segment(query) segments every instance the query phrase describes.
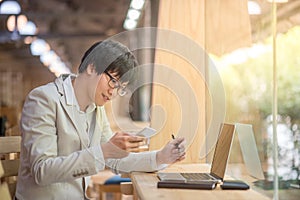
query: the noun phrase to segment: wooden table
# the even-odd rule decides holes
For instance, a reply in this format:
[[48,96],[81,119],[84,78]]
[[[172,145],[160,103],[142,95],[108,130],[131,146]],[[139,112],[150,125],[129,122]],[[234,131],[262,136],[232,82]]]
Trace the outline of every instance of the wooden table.
[[[134,189],[134,199],[147,200],[154,200],[165,199],[172,200],[176,200],[203,199],[210,199],[233,200],[266,200],[270,198],[250,188],[249,190],[222,190],[219,185],[213,190],[205,190],[183,189],[173,189],[157,188],[158,179],[155,173],[147,173],[135,172],[131,174],[131,177]],[[209,166],[205,164],[175,164],[162,171],[169,172],[200,172],[198,171],[209,172]],[[227,175],[225,178],[230,179]]]

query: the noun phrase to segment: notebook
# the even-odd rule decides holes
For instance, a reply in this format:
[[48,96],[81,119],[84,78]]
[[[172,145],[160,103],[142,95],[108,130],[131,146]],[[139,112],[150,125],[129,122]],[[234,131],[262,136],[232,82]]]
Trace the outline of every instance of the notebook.
[[214,154],[211,167],[210,172],[204,173],[201,172],[197,173],[176,173],[160,172],[156,174],[160,180],[158,183],[158,187],[165,187],[197,189],[213,189],[217,183],[222,182],[224,177],[231,147],[235,126],[232,124],[223,123],[225,124],[221,124],[220,129],[219,135],[214,152]]
[[254,135],[253,129],[251,124],[243,124],[237,123],[235,126],[236,132],[238,136],[244,162],[248,172],[250,175],[258,179],[263,179],[265,178],[259,157],[255,140]]

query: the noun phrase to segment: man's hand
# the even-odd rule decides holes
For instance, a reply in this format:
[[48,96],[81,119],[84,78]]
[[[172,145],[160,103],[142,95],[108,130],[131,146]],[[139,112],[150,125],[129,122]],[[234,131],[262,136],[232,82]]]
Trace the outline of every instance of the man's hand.
[[157,161],[157,165],[166,164],[171,164],[175,162],[183,160],[185,157],[185,144],[186,142],[184,138],[177,138],[173,140],[166,144],[164,148],[157,152],[157,158],[156,156]]
[[139,147],[145,144],[145,142],[146,142],[144,137],[135,136],[127,133],[122,132],[118,132],[110,139],[111,143],[126,151],[131,152],[137,151]]
[[138,150],[140,146],[144,145],[146,141],[144,137],[140,137],[131,135],[127,133],[121,132],[117,132],[107,143],[101,144],[102,149],[105,160],[107,158],[122,158],[128,156],[129,152],[134,152]]

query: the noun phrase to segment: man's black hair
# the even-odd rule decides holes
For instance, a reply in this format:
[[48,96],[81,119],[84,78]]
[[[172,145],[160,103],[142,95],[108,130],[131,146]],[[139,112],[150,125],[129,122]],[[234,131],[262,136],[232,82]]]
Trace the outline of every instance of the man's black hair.
[[100,41],[95,43],[94,43],[84,54],[81,60],[81,63],[83,63],[83,62],[90,53],[97,45],[101,44],[102,41]]
[[120,78],[120,81],[126,82],[134,79],[136,67],[138,65],[135,57],[131,51],[126,47],[120,43],[110,40],[106,40],[104,41],[100,41],[95,43],[85,52],[83,58],[82,56],[80,67],[79,65],[78,72],[80,73],[84,72],[89,64],[93,64],[98,74],[105,72],[113,73],[115,76]]

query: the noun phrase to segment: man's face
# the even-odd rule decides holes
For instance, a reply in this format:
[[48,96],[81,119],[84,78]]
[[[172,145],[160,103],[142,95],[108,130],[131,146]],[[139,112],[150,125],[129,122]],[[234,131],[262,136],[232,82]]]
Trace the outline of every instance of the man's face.
[[115,89],[113,88],[108,84],[110,80],[110,78],[106,73],[102,73],[99,81],[98,82],[96,89],[95,100],[95,104],[99,106],[103,106],[104,104],[112,99],[113,95]]

